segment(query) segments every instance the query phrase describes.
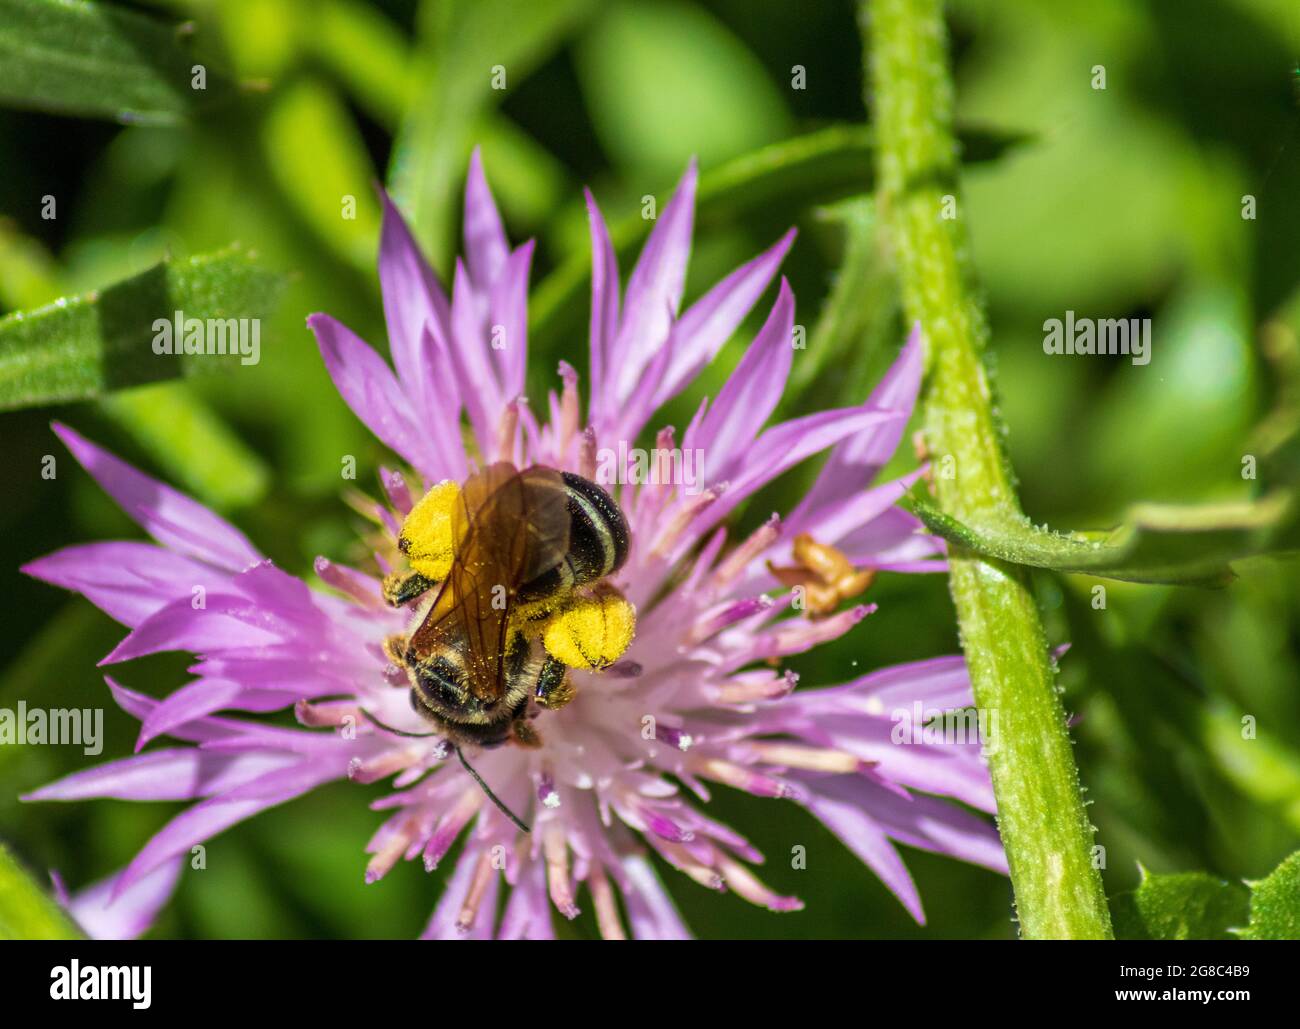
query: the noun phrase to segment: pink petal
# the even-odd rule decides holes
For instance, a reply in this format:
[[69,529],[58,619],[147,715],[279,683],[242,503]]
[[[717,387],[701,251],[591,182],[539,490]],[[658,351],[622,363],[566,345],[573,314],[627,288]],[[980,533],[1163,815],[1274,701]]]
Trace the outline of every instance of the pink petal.
[[[812,790],[813,785],[820,789],[826,780],[820,780],[810,786],[802,803],[883,881],[919,924],[926,924],[918,891],[900,856],[879,824],[862,805],[823,795]],[[888,791],[875,787],[879,795],[888,795]]]
[[844,685],[801,692],[792,697],[790,702],[809,712],[836,710],[864,713],[881,713],[896,707],[906,707],[918,700],[926,707],[948,709],[968,706],[974,703],[964,657],[953,655],[881,668]]
[[[280,641],[281,633],[274,631],[271,613],[256,608],[249,598],[237,595],[210,594],[205,598],[206,608],[195,610],[190,597],[183,597],[164,606],[146,619],[122,640],[110,654],[100,661],[100,665],[117,663],[141,656],[171,650],[180,650],[198,653],[237,647],[256,647]],[[272,624],[260,626],[252,624],[253,619]]]
[[23,572],[48,583],[81,593],[116,620],[130,627],[136,626],[168,602],[180,596],[190,597],[195,586],[213,589],[228,584],[229,578],[212,567],[161,546],[137,542],[105,542],[65,548],[28,563],[20,568]]
[[589,335],[591,388],[589,421],[600,423],[616,414],[617,406],[605,404],[608,388],[606,373],[608,357],[613,347],[619,321],[620,285],[617,259],[606,224],[590,190],[584,190],[587,208],[592,250],[592,293]]
[[878,555],[874,567],[879,570],[904,574],[946,574],[949,567],[947,561],[933,560],[897,560],[887,559]]
[[870,811],[875,821],[892,837],[908,845],[942,854],[1008,874],[1005,854],[995,827],[986,819],[968,813],[946,801],[917,794],[905,799],[864,778],[852,776],[835,776],[816,781],[815,788],[824,798]]
[[209,753],[194,747],[182,747],[156,750],[111,762],[72,774],[23,796],[23,801],[69,801],[96,798],[114,798],[140,801],[187,800],[219,794],[266,773],[293,763],[296,759],[293,755],[256,753],[231,755]]
[[[887,709],[879,718],[843,714],[817,720],[821,738],[832,748],[845,751],[873,764],[876,775],[891,782],[933,794],[951,797],[978,809],[991,811],[995,803],[987,769],[979,760],[978,742],[928,743],[922,737],[925,723],[914,718],[915,711],[911,705]],[[909,730],[912,736],[894,735]],[[923,706],[922,720],[927,712]]]
[[923,358],[920,326],[918,322],[913,328],[904,347],[866,403],[867,409],[899,411],[903,417],[848,438],[833,449],[817,480],[791,515],[790,523],[817,517],[817,512],[846,498],[869,485],[897,448],[915,403],[922,375]]
[[435,410],[438,397],[435,389],[434,364],[424,335],[428,325],[437,325],[445,332],[450,320],[449,302],[433,271],[425,260],[400,214],[386,193],[380,189],[383,213],[378,262],[384,312],[393,362],[405,392],[426,417]]
[[[871,406],[887,409],[911,410],[917,398],[922,377],[924,356],[923,351],[924,338],[921,323],[917,321],[913,323],[903,347],[898,356],[872,392],[868,402]],[[890,454],[880,454],[882,460],[887,460]]]
[[778,297],[765,324],[726,383],[696,432],[688,433],[682,444],[685,449],[700,449],[704,452],[705,480],[711,482],[726,480],[743,459],[759,430],[776,408],[788,378],[793,352],[791,344],[794,318],[794,298],[787,282],[783,277]]
[[555,938],[550,898],[547,893],[544,862],[530,861],[511,890],[504,914],[496,938],[511,940],[550,940]]
[[622,858],[623,870],[627,880],[623,895],[630,925],[636,939],[671,940],[691,939],[692,935],[677,910],[670,895],[664,888],[652,866],[644,857],[632,855]]
[[791,229],[773,246],[734,271],[693,304],[682,316],[674,331],[680,339],[678,350],[654,400],[654,407],[660,406],[678,394],[717,354],[736,330],[765,290],[794,240],[798,230]]
[[[785,522],[786,534],[792,537],[801,532],[808,532],[821,542],[838,545],[852,534],[870,528],[873,522],[895,509],[894,505],[905,495],[920,475],[919,471],[903,478],[868,490],[865,482],[854,490],[843,490],[842,494],[816,506],[801,504]],[[860,535],[853,540],[859,553],[865,549]],[[888,431],[888,427],[882,426],[880,432]],[[868,432],[859,434],[863,436],[872,434]]]
[[438,456],[440,470],[437,481],[447,478],[462,482],[468,475],[468,464],[461,420],[462,402],[455,366],[448,341],[451,328],[444,330],[432,322],[425,325],[423,346],[430,366],[433,395],[428,407],[424,427],[428,435],[430,447]]
[[[304,661],[301,656],[283,657],[225,657],[211,657],[203,659],[188,669],[192,674],[214,679],[233,679],[254,694],[288,693],[297,698],[310,698],[331,693],[346,693],[356,688],[358,671],[341,663],[332,656],[324,660]],[[361,674],[374,673],[372,660]]]
[[164,862],[187,851],[193,846],[262,811],[299,796],[328,781],[342,777],[346,768],[330,761],[308,760],[270,771],[237,787],[231,792],[211,797],[187,809],[167,823],[145,846],[122,874],[115,885],[112,894],[115,899]]
[[676,343],[674,334],[670,331],[668,338],[652,358],[628,396],[620,405],[612,420],[613,429],[606,431],[610,439],[632,441],[653,410],[653,397],[671,362]]
[[202,678],[176,690],[161,702],[143,721],[136,745],[137,753],[151,740],[177,726],[183,725],[219,710],[234,709],[261,712],[278,710],[292,705],[298,698],[298,694],[281,690],[267,690],[249,689],[235,681],[210,678]]
[[465,252],[470,274],[477,290],[487,290],[496,280],[509,255],[509,247],[500,215],[483,172],[480,150],[477,146],[471,156],[465,188],[463,227]]
[[[363,756],[365,747],[381,747],[386,744],[380,739],[358,740],[349,748],[331,733],[281,728],[261,723],[222,717],[205,716],[169,729],[169,734],[175,738],[200,743],[204,753],[251,753],[271,751],[321,757],[323,761],[337,761],[339,754]],[[111,677],[105,677],[115,700],[124,711],[143,722],[162,702],[127,689],[114,681]]]
[[484,334],[485,326],[479,310],[480,302],[463,263],[458,258],[453,279],[452,300],[452,334],[447,346],[456,372],[460,394],[480,445],[487,447],[494,444],[498,418],[506,400],[489,355],[490,343]]
[[473,927],[467,932],[460,930],[456,924],[482,853],[482,848],[467,846],[458,860],[452,874],[444,887],[435,911],[420,938],[448,940],[462,939],[488,940],[493,938],[497,897],[500,885],[500,876],[495,874],[479,908]]
[[[899,507],[893,507],[882,511],[873,518],[839,538],[836,544],[852,561],[882,568],[902,562],[913,562],[944,553],[944,545],[939,538],[926,534],[922,523],[913,515]],[[929,566],[923,570],[934,570]]]
[[390,368],[373,349],[348,328],[328,315],[317,313],[308,317],[307,324],[315,335],[324,361],[337,389],[350,408],[374,435],[431,479],[441,477],[443,462],[429,444],[408,398]]
[[87,935],[96,940],[134,940],[148,930],[158,913],[174,893],[184,862],[179,858],[163,864],[121,893],[115,901],[111,900],[118,876],[112,876],[80,891],[66,902],[69,912]]
[[238,571],[260,560],[261,556],[244,535],[223,519],[193,499],[140,472],[62,424],[54,423],[53,429],[83,467],[135,522],[160,543],[178,552],[230,571]]
[[[237,729],[237,723],[223,719],[205,718],[173,730],[171,734],[179,739],[200,743],[218,739],[229,735]],[[109,676],[104,677],[115,702],[124,712],[140,721],[144,720],[152,710],[162,702],[124,687]]]
[[790,468],[847,436],[899,418],[899,414],[858,408],[846,408],[820,412],[781,423],[764,431],[742,457],[739,469],[720,498],[692,524],[690,536],[695,538],[714,525],[744,499]]
[[617,376],[613,401],[616,405],[628,396],[654,353],[667,338],[672,318],[679,310],[691,246],[695,197],[698,174],[696,163],[692,159],[671,200],[661,213],[631,274],[626,292],[622,324],[605,366]]
[[488,348],[497,363],[497,379],[502,385],[505,400],[513,399],[524,392],[527,355],[527,308],[529,273],[535,242],[529,241],[510,254],[501,273],[492,284],[490,305],[492,324],[488,331],[494,334],[500,329],[501,349]]

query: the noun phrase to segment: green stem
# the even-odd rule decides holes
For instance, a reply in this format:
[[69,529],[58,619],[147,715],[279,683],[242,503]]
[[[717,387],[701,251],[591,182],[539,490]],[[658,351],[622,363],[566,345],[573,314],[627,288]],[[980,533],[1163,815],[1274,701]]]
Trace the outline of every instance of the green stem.
[[[881,212],[891,227],[908,319],[921,321],[926,340],[925,436],[934,464],[939,507],[962,521],[1022,517],[1002,442],[989,375],[981,358],[988,330],[969,270],[967,235],[957,187],[958,150],[951,126],[953,101],[941,0],[859,0],[877,135],[877,186]],[[1101,878],[1091,858],[1093,828],[1086,816],[1063,708],[1055,687],[1053,666],[1026,570],[1016,566],[979,558],[955,546],[950,548],[950,585],[978,708],[995,716],[996,746],[986,747],[1022,935],[1028,938],[1110,938],[1111,930]]]

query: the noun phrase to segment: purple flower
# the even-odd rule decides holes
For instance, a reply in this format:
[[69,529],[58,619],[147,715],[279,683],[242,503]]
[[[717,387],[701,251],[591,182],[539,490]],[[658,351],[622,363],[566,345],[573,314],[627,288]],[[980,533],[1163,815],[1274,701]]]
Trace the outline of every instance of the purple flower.
[[[887,668],[833,688],[801,689],[779,661],[843,634],[875,610],[865,603],[814,620],[770,571],[792,564],[800,534],[842,552],[857,570],[942,570],[942,546],[895,504],[916,476],[870,487],[899,442],[917,392],[922,364],[918,330],[866,402],[768,426],[793,360],[794,297],[784,279],[765,323],[716,399],[703,401],[680,439],[661,428],[656,447],[700,459],[689,482],[640,475],[632,448],[655,411],[678,394],[712,361],[771,282],[794,236],[788,234],[680,312],[693,220],[696,168],[688,168],[621,292],[616,256],[594,198],[587,196],[593,252],[589,403],[583,418],[577,372],[563,362],[542,421],[524,399],[530,243],[511,249],[475,153],[465,194],[465,260],[457,262],[449,300],[393,207],[386,202],[379,265],[393,367],[344,325],[324,313],[308,318],[334,382],[355,413],[408,467],[381,471],[385,500],[373,503],[376,568],[390,573],[402,521],[426,488],[497,459],[599,475],[629,520],[632,548],[612,582],[639,611],[635,639],[619,663],[602,672],[571,671],[576,699],[536,717],[541,747],[505,746],[472,754],[476,768],[508,807],[532,823],[532,835],[521,834],[453,759],[444,740],[399,736],[370,721],[414,733],[430,729],[409,707],[406,673],[385,658],[383,639],[408,630],[411,612],[385,605],[378,575],[318,558],[322,593],[280,570],[235,528],[196,502],[132,468],[62,425],[54,428],[77,459],[155,541],[72,546],[26,565],[27,574],[81,593],[131,630],[102,664],[175,649],[196,654],[191,681],[160,702],[107,679],[117,704],[142,722],[136,755],[66,777],[26,799],[130,798],[192,801],[117,876],[68,901],[83,926],[96,935],[138,935],[171,893],[188,850],[229,826],[332,780],[391,781],[392,791],[371,804],[385,815],[368,847],[367,881],[379,880],[401,859],[437,866],[461,836],[465,844],[425,936],[542,937],[552,934],[552,908],[573,918],[584,885],[604,936],[679,937],[689,934],[647,856],[650,851],[697,882],[777,911],[801,907],[766,887],[749,868],[762,858],[742,836],[704,813],[717,784],[806,807],[862,859],[921,921],[921,902],[895,841],[1006,871],[1004,855],[990,820],[953,803],[991,813],[994,797],[976,742],[898,745],[898,711],[968,708],[973,699],[958,656]],[[797,508],[733,544],[720,524],[736,506],[793,465],[829,449],[825,468]],[[274,727],[249,716],[293,706],[302,729]],[[494,915],[503,879],[510,892],[499,924]],[[163,735],[177,744],[141,749]]]

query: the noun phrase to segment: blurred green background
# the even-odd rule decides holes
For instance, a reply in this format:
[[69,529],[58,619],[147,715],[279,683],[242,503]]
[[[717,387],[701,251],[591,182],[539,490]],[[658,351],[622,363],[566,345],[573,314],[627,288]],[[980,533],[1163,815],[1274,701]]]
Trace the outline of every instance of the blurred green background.
[[[853,4],[673,0],[450,3],[233,0],[139,7],[167,21],[192,21],[194,50],[241,87],[184,126],[150,127],[0,109],[0,311],[21,309],[118,280],[161,260],[242,244],[291,277],[255,367],[127,391],[101,401],[3,413],[5,503],[0,506],[0,706],[107,706],[104,757],[85,758],[77,747],[0,747],[0,835],[38,875],[53,867],[78,886],[118,869],[177,806],[109,802],[24,806],[16,795],[95,761],[130,753],[137,725],[111,705],[95,663],[123,632],[90,604],[18,575],[20,563],[67,544],[139,534],[60,447],[47,426],[56,417],[225,512],[283,567],[309,577],[314,555],[356,560],[357,519],[342,500],[341,455],[356,455],[363,490],[386,455],[334,393],[303,317],[327,309],[382,348],[384,338],[374,263],[379,221],[372,181],[389,181],[441,273],[451,267],[467,153],[477,143],[513,240],[538,237],[530,389],[539,400],[560,357],[585,371],[586,277],[573,279],[589,249],[580,187],[591,185],[610,220],[636,234],[642,195],[665,199],[689,157],[698,154],[705,182],[687,300],[795,223],[802,233],[786,265],[812,344],[797,356],[788,414],[860,400],[903,338],[885,249],[874,235],[868,170],[787,181],[746,174],[745,156],[820,130],[865,123],[860,44]],[[1300,7],[1291,0],[961,0],[950,8],[960,125],[1020,140],[966,170],[964,204],[990,312],[1003,415],[1027,513],[1056,527],[1105,528],[1133,501],[1244,498],[1260,484],[1241,479],[1242,456],[1267,457],[1300,421]],[[1091,606],[1093,579],[1042,574],[1037,580],[1053,642],[1073,642],[1061,675],[1111,895],[1134,886],[1138,862],[1155,871],[1204,869],[1229,879],[1261,877],[1300,844],[1300,579],[1295,561],[1255,561],[1224,591],[1109,584],[1106,609]],[[383,785],[329,787],[212,840],[204,874],[188,874],[153,933],[180,937],[415,936],[431,913],[443,876],[403,863],[378,885],[363,887],[364,845],[380,818],[364,806]],[[688,923],[703,937],[1013,937],[1006,880],[954,862],[908,851],[930,921],[920,929],[872,875],[796,806],[720,792],[713,810],[769,854],[768,882],[807,901],[805,912],[777,917],[663,871]],[[808,684],[836,683],[877,665],[956,651],[955,621],[942,577],[881,576],[872,592],[881,610],[847,637],[794,665]],[[1081,317],[1152,317],[1153,363],[1042,354],[1042,323],[1070,309]],[[126,685],[160,696],[183,681],[184,657],[170,654],[117,669]],[[713,393],[757,325],[749,324],[668,420],[681,426],[704,390]],[[793,472],[743,513],[747,523],[791,505],[816,466]],[[808,870],[791,870],[782,858],[795,843],[808,847]],[[560,931],[594,937],[590,913]],[[507,90],[490,90],[488,68],[505,66]],[[54,482],[38,474],[44,454],[60,461]],[[357,218],[340,218],[341,196],[356,196]],[[57,197],[57,219],[41,218],[42,196]],[[1257,739],[1242,739],[1242,716],[1256,718]],[[1256,197],[1256,219],[1241,218],[1245,194]],[[1091,88],[1095,65],[1106,68],[1106,90]]]

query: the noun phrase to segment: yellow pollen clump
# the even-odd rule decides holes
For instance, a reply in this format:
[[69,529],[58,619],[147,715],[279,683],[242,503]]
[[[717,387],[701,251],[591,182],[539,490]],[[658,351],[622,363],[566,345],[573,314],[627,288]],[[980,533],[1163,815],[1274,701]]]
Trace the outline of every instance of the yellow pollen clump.
[[399,534],[399,547],[406,555],[413,570],[433,581],[440,581],[446,578],[451,568],[456,544],[453,517],[460,498],[460,486],[453,481],[447,480],[432,487],[407,515]]
[[613,587],[603,583],[590,590],[573,595],[548,621],[542,633],[543,644],[549,654],[569,667],[594,670],[606,668],[619,658],[629,646],[635,631],[635,608]]

